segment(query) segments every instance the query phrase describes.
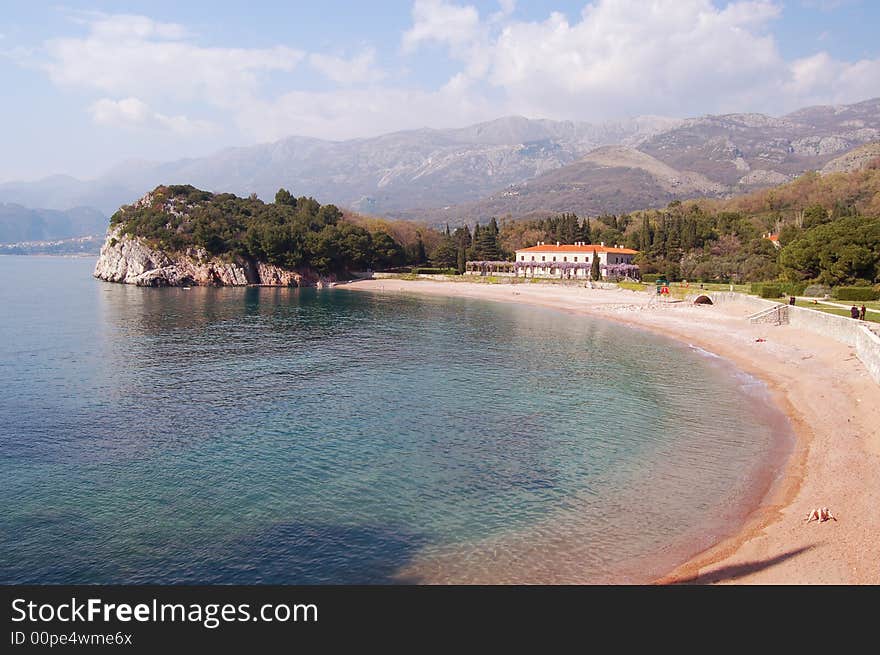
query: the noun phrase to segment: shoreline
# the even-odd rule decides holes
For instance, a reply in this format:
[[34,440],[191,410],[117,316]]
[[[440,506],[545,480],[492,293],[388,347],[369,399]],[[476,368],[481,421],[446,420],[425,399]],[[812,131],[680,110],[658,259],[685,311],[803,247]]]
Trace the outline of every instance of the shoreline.
[[[602,290],[534,284],[491,284],[466,282],[383,279],[354,281],[343,286],[349,290],[438,295],[527,304],[562,310],[570,314],[598,317],[671,338],[724,359],[730,365],[764,383],[771,403],[787,417],[795,438],[772,477],[772,462],[763,462],[765,473],[751,483],[760,485],[757,503],[734,530],[654,580],[654,584],[709,583],[746,583],[769,584],[832,583],[843,584],[880,583],[880,545],[869,536],[880,532],[880,489],[871,486],[880,476],[880,389],[857,359],[854,367],[852,348],[825,337],[788,326],[750,325],[744,318],[751,311],[735,302],[712,306],[672,305],[646,308],[647,294],[623,290]],[[840,521],[806,525],[802,518],[815,506],[828,506]],[[838,440],[841,426],[833,419],[846,417],[847,430],[856,432],[857,439]]]

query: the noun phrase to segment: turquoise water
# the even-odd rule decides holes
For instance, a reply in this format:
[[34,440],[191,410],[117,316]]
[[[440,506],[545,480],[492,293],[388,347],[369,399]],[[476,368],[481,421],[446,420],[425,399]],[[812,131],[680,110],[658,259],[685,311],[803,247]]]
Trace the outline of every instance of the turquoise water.
[[0,257],[0,499],[0,583],[331,583],[640,580],[659,565],[658,553],[674,558],[718,538],[730,521],[740,519],[763,462],[779,449],[780,416],[763,401],[761,386],[685,346],[602,321],[518,305],[340,289],[143,289],[94,281],[91,259]]

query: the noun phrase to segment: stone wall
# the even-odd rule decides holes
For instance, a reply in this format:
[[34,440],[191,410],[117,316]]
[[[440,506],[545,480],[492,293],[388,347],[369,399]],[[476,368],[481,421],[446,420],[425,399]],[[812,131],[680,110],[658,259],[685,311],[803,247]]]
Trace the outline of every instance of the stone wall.
[[[818,333],[853,347],[857,355],[873,378],[880,385],[880,337],[863,322],[849,318],[807,308],[792,306],[734,292],[717,292],[709,294],[714,303],[719,304],[735,301],[754,307],[755,313],[775,307],[782,307],[787,315],[787,323],[792,326]],[[768,322],[775,322],[776,314],[770,311]]]
[[738,302],[754,308],[755,313],[782,304],[775,301],[746,295],[738,292],[724,291],[719,292],[704,292],[698,295],[708,295],[715,304],[722,304],[728,302]]
[[862,325],[856,338],[856,352],[859,358],[864,364],[873,378],[880,384],[880,336],[866,326]]

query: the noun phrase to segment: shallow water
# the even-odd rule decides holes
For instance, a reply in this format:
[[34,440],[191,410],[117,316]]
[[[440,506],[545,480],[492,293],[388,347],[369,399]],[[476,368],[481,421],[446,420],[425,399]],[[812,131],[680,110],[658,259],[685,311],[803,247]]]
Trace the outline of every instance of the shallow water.
[[611,323],[545,309],[470,300],[312,289],[143,289],[92,280],[90,259],[0,257],[0,498],[0,583],[374,583],[404,581],[600,581],[643,580],[664,555],[709,543],[754,502],[754,481],[787,428],[756,382],[685,346]]

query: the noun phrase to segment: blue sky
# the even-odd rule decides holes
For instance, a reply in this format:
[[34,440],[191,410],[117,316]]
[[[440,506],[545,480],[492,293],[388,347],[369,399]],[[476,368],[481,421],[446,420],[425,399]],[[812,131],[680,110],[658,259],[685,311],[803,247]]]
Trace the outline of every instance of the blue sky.
[[297,135],[331,139],[366,137],[400,129],[461,126],[506,115],[598,122],[641,115],[693,116],[708,113],[756,111],[778,115],[809,104],[853,102],[880,95],[879,3],[869,0],[677,0],[509,1],[394,0],[371,3],[328,0],[321,2],[68,2],[64,4],[10,0],[0,16],[0,80],[6,93],[0,107],[0,180],[31,179],[56,172],[91,178],[128,159],[168,160]]

